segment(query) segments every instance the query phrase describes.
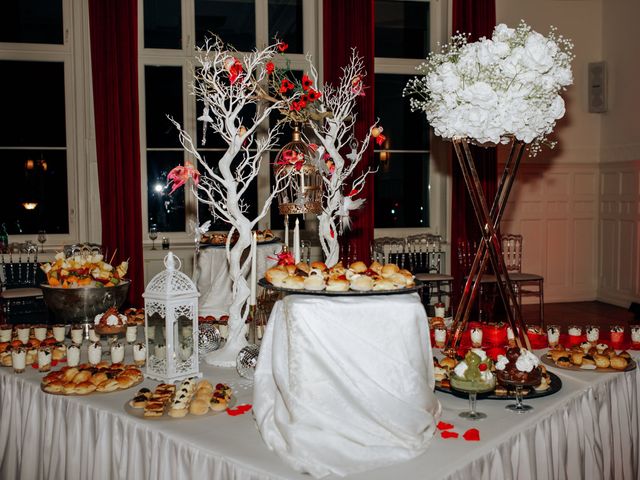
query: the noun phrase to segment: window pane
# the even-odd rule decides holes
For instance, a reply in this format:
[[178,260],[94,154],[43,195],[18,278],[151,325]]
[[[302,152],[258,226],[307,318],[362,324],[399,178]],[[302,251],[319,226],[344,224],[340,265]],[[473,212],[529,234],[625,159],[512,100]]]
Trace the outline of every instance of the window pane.
[[69,233],[67,185],[66,150],[0,150],[0,163],[4,177],[10,179],[0,190],[0,222],[5,224],[9,234],[36,234],[40,230],[44,230],[48,233]]
[[384,145],[380,146],[376,145],[376,149],[407,150],[429,150],[429,135],[428,126],[425,115],[418,112],[411,112],[409,102],[402,98],[402,91],[407,82],[413,75],[375,74],[375,113],[384,128],[384,134],[387,138]]
[[[199,202],[198,206],[199,212],[199,223],[201,224],[210,219],[212,223],[209,231],[228,231],[231,226],[218,218],[214,220],[213,216],[208,205]],[[250,185],[243,197],[244,200],[248,207],[248,210],[246,214],[248,218],[253,219],[257,214],[258,209],[257,200],[257,177]],[[209,152],[202,155],[209,166],[214,166],[214,171],[217,170],[217,163],[223,152]],[[240,154],[232,164],[232,170],[237,162],[241,160]],[[202,171],[205,170],[201,168],[198,170]]]
[[183,187],[170,194],[170,190],[167,186],[167,174],[176,166],[183,163],[183,151],[152,151],[147,153],[147,184],[148,206],[148,226],[156,225],[158,230],[162,232],[185,231],[185,191]]
[[375,152],[376,162],[380,164],[378,172],[374,175],[375,181],[375,228],[396,228],[425,227],[429,226],[429,199],[428,195],[429,175],[428,165],[429,157],[427,153],[384,153],[381,161],[381,152]]
[[181,147],[177,131],[166,115],[171,117],[183,126],[182,79],[182,68],[173,66],[145,66],[145,104],[147,148]]
[[302,0],[269,0],[268,6],[269,16],[269,39],[276,37],[285,42],[289,45],[287,52],[294,53],[303,53],[303,11]]
[[[211,149],[222,149],[226,150],[228,146],[221,136],[208,128],[206,135],[206,144],[202,146],[203,130],[203,121],[197,121],[196,126],[197,147],[200,149],[206,148]],[[240,113],[239,118],[242,125],[248,126],[253,124],[253,119],[256,113],[256,104],[247,104]],[[203,112],[203,105],[201,101],[197,101],[197,116],[200,116]]]
[[26,43],[63,44],[62,0],[3,0],[0,4],[0,42]]
[[180,0],[144,0],[144,44],[145,48],[181,49],[181,4]]
[[0,146],[51,146],[66,147],[65,110],[64,67],[63,62],[26,62],[1,60],[0,65],[0,103],[2,110],[0,117]]
[[195,0],[195,23],[197,44],[202,45],[206,37],[217,35],[226,43],[231,45],[239,51],[252,51],[256,45],[255,31],[256,27],[255,14],[255,0]]
[[375,57],[407,58],[425,58],[429,51],[430,34],[429,29],[429,2],[425,0],[398,1],[390,0],[375,0]]

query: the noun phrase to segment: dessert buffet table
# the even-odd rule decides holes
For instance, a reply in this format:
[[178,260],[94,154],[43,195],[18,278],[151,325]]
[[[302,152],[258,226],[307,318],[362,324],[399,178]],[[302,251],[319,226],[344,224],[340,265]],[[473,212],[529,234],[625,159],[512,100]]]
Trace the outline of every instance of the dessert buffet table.
[[[201,247],[198,255],[194,280],[200,293],[199,302],[199,314],[203,316],[212,315],[216,317],[229,314],[229,307],[232,302],[232,284],[229,272],[229,265],[226,258],[226,251],[224,246],[208,246]],[[282,244],[278,242],[270,242],[258,245],[257,268],[257,278],[262,278],[266,270],[278,262],[267,257],[274,257],[282,250]],[[246,274],[249,275],[249,269]]]
[[[124,412],[124,404],[133,394],[133,390],[79,397],[54,396],[43,393],[38,386],[42,375],[32,368],[20,375],[14,374],[10,368],[0,368],[0,479],[163,479],[192,478],[241,479],[309,479],[309,475],[297,474],[264,445],[251,413],[233,417],[223,413],[215,416],[150,421],[131,417]],[[637,479],[639,474],[640,443],[639,432],[640,388],[639,371],[611,374],[576,372],[551,368],[562,379],[563,389],[556,395],[526,401],[536,409],[522,416],[504,410],[505,401],[479,401],[479,408],[490,416],[481,422],[462,420],[457,414],[468,407],[467,401],[444,394],[435,393],[443,407],[441,420],[453,424],[460,438],[443,439],[438,432],[425,453],[409,461],[346,477],[355,480],[421,479],[474,480],[491,479]],[[204,377],[214,381],[227,381],[235,390],[239,403],[252,402],[252,387],[232,371],[203,366]],[[472,426],[480,430],[480,442],[466,442],[461,435]],[[157,382],[145,381],[142,386],[154,386]]]

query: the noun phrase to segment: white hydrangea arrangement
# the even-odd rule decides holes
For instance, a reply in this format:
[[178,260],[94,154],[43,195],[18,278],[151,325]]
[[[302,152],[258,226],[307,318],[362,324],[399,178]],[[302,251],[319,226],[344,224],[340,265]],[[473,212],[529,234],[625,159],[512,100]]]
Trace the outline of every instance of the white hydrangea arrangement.
[[456,34],[440,53],[432,52],[417,70],[423,75],[410,79],[404,91],[404,96],[409,96],[412,111],[423,110],[436,135],[449,139],[465,137],[480,143],[507,143],[510,136],[529,144],[533,156],[539,151],[542,144],[554,146],[547,138],[560,118],[565,115],[565,102],[559,94],[574,82],[571,67],[573,45],[571,41],[557,34],[553,27],[546,37],[534,31],[523,20],[514,30],[501,23],[495,27],[491,39],[484,38],[469,44],[463,34]]

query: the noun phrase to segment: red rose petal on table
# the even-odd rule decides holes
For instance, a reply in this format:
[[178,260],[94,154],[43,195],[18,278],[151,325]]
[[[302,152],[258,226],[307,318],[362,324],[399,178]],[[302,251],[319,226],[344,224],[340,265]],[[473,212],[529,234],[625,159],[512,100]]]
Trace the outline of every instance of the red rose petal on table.
[[474,428],[472,428],[468,430],[463,434],[463,438],[467,441],[479,441],[480,437],[479,430]]
[[437,428],[440,430],[449,430],[454,428],[454,425],[452,424],[440,421],[439,421],[437,425]]
[[244,414],[253,408],[251,404],[242,404],[234,408],[230,408],[226,410],[227,414],[231,416],[236,416]]
[[448,431],[443,431],[441,432],[441,436],[443,439],[454,438],[458,438],[459,436],[460,435],[456,432]]

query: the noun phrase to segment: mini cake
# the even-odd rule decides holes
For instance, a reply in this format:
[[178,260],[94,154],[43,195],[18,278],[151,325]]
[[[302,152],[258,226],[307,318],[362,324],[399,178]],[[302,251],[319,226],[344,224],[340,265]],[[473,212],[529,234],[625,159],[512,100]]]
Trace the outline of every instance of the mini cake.
[[94,320],[96,333],[109,335],[110,334],[115,334],[120,333],[125,330],[126,326],[127,318],[125,315],[119,314],[116,308],[112,307],[105,312],[104,314],[96,316]]
[[495,367],[498,380],[506,384],[517,383],[524,385],[538,385],[541,380],[541,372],[539,366],[540,361],[535,355],[528,350],[523,348],[512,347],[507,350],[506,356],[499,355]]
[[11,359],[13,368],[15,373],[21,373],[25,371],[26,365],[26,351],[23,347],[18,347],[11,350]]
[[116,342],[111,345],[110,351],[112,364],[113,363],[122,363],[124,359],[124,353],[125,355],[124,347],[121,343],[117,342]]
[[80,362],[80,346],[71,344],[67,349],[67,363],[69,367],[76,367]]
[[611,342],[615,344],[622,343],[624,336],[624,327],[617,325],[615,325],[610,328],[610,336]]
[[560,329],[556,326],[549,326],[547,329],[547,334],[549,347],[553,347],[557,345],[558,345],[560,337]]
[[587,341],[593,344],[596,344],[599,338],[600,331],[598,326],[590,326],[586,328],[586,333]]
[[483,331],[482,328],[476,327],[471,329],[470,336],[471,342],[474,347],[480,347],[482,344],[483,335]]
[[472,349],[465,354],[465,359],[458,363],[450,375],[450,380],[452,388],[467,392],[486,392],[494,389],[496,381],[494,374],[491,372],[492,362],[483,350],[479,349]]
[[568,332],[569,336],[576,337],[580,337],[582,334],[582,328],[578,326],[571,326],[570,328],[569,326]]
[[100,342],[96,342],[90,344],[88,348],[88,357],[89,363],[93,365],[97,365],[101,361],[102,351],[102,347]]
[[632,326],[630,330],[631,330],[631,339],[632,343],[636,344],[640,344],[640,326]]
[[65,325],[59,324],[52,326],[53,335],[56,341],[59,342],[64,342],[65,337],[66,329]]
[[145,364],[146,358],[146,347],[144,343],[140,342],[133,345],[133,354],[134,362],[137,366],[141,366]]
[[9,342],[11,341],[12,334],[13,330],[12,326],[7,324],[2,324],[4,325],[0,325],[0,343]]

